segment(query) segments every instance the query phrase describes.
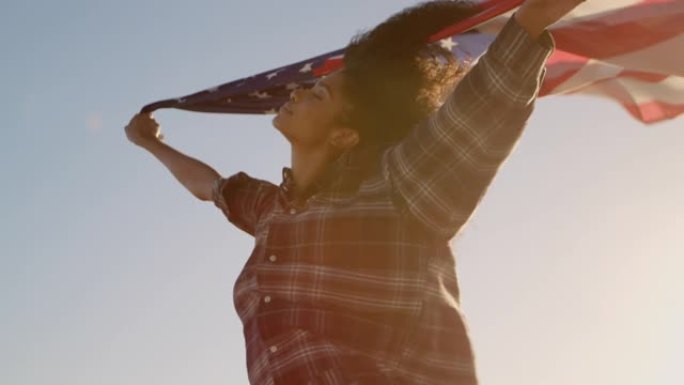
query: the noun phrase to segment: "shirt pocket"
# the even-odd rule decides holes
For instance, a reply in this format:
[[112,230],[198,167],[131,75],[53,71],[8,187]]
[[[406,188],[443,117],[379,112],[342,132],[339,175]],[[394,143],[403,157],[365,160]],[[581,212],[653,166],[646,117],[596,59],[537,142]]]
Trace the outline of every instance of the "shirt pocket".
[[276,385],[302,384],[317,385],[346,385],[387,384],[387,381],[379,381],[384,375],[377,365],[373,357],[362,354],[309,331],[301,329],[292,329],[291,331],[266,341],[267,348],[271,355],[269,359]]

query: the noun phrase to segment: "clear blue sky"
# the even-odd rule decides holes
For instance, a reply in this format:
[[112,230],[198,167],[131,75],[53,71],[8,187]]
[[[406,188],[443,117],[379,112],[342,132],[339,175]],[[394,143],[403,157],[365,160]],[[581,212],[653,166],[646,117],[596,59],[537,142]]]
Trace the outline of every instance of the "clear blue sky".
[[[355,31],[371,27],[414,1],[217,1],[25,1],[4,1],[0,19],[1,116],[0,167],[3,199],[0,208],[0,383],[16,385],[247,384],[242,331],[232,303],[232,286],[252,247],[252,239],[232,226],[212,203],[199,201],[187,192],[155,158],[127,141],[123,128],[144,103],[175,97],[343,47]],[[641,125],[614,103],[593,97],[542,97],[517,148],[502,169],[467,227],[453,240],[464,308],[470,327],[483,385],[684,384],[681,361],[684,351],[683,257],[684,253],[684,118],[651,126]],[[241,170],[278,183],[281,167],[289,164],[289,147],[270,124],[272,116],[221,115],[161,109],[154,113],[170,145],[209,164],[225,176]]]

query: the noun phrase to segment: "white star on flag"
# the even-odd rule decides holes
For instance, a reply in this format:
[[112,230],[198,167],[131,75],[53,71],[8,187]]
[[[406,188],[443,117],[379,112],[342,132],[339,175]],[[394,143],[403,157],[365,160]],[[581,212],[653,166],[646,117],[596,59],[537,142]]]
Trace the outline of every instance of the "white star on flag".
[[440,40],[440,46],[450,51],[456,46],[459,45],[450,37],[445,39]]
[[312,68],[313,62],[309,63],[307,63],[298,71],[303,73],[307,72],[311,72],[312,70]]
[[272,97],[266,92],[262,92],[256,91],[248,95],[255,97],[259,99],[266,99]]

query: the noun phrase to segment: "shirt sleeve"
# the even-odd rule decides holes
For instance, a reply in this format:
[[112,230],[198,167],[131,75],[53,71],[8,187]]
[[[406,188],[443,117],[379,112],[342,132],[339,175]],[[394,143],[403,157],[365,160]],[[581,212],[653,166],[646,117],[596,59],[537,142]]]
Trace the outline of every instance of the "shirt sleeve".
[[555,47],[555,41],[546,29],[536,41],[511,17],[478,61],[459,82],[441,107],[427,119],[416,126],[406,138],[383,153],[382,162],[392,186],[395,199],[401,207],[430,231],[442,237],[452,238],[471,216],[499,168],[515,146],[531,113],[545,73],[545,62]]
[[221,177],[214,181],[212,189],[212,199],[215,205],[223,212],[227,219],[237,227],[253,236],[254,236],[256,225],[265,212],[270,208],[270,204],[277,191],[277,186],[267,181],[254,178],[243,172],[239,172],[227,178]]

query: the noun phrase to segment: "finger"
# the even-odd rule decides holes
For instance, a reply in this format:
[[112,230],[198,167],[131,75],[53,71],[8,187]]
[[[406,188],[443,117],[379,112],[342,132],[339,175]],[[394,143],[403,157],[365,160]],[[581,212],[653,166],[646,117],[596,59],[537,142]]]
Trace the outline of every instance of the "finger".
[[150,119],[151,117],[151,113],[136,113],[138,114],[134,115],[133,119],[137,120],[146,119]]
[[156,120],[155,119],[151,114],[152,113],[147,113],[149,114],[146,114],[142,117],[144,121],[145,120],[157,124]]

